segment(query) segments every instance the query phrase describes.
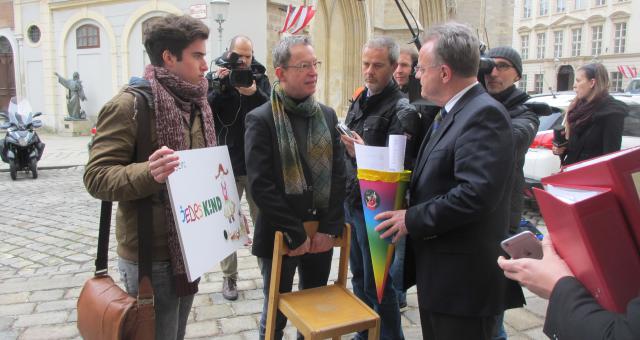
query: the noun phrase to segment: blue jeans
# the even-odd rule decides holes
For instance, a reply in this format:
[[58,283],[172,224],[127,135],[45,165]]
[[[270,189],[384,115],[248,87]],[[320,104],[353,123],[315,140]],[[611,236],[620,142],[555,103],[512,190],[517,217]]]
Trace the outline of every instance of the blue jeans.
[[406,292],[403,286],[404,264],[405,253],[406,243],[406,237],[402,237],[395,243],[394,259],[391,265],[389,274],[393,280],[393,287],[396,293],[398,300],[399,305],[402,304],[406,304]]
[[507,340],[507,335],[505,330],[503,320],[504,322],[504,312],[497,316],[497,320],[495,330],[494,328],[493,340]]
[[[283,256],[279,292],[282,293],[291,292],[293,287],[293,281],[296,270],[298,268],[299,280],[298,290],[326,286],[330,274],[333,249],[323,253],[309,254],[293,257]],[[259,339],[264,340],[266,331],[266,324],[270,284],[272,264],[272,258],[266,258],[258,257],[258,263],[263,279],[263,292],[264,296],[263,309],[260,320]],[[283,335],[283,331],[287,323],[287,319],[279,310],[276,317],[274,339],[282,339]],[[298,339],[303,339],[302,335],[298,332]]]
[[[393,287],[393,277],[389,274],[384,290],[382,302],[378,303],[367,233],[362,209],[353,207],[345,203],[345,222],[352,226],[352,231],[350,257],[350,267],[353,275],[352,282],[354,294],[378,313],[381,319],[381,330],[380,339],[387,340],[400,340],[404,339],[401,323],[400,311],[396,293]],[[363,331],[358,333],[355,339],[367,339],[368,331]]]
[[[180,340],[184,339],[188,317],[193,303],[194,295],[182,297],[178,297],[175,292],[175,285],[170,262],[152,262],[152,284],[154,293],[155,326],[156,340]],[[134,262],[119,258],[118,262],[121,278],[126,290],[131,296],[136,297],[138,293],[138,265]]]

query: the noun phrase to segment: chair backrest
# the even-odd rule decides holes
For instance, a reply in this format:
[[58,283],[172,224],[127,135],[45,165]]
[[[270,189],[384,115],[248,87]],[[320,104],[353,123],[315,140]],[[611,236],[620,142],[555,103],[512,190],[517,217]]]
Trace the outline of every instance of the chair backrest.
[[[282,232],[277,231],[275,235],[274,250],[273,252],[269,294],[269,300],[268,309],[277,309],[279,294],[280,279],[282,266],[282,258],[286,253],[288,249],[284,242]],[[344,287],[346,287],[347,280],[351,235],[351,227],[349,224],[345,224],[342,235],[336,238],[334,242],[334,247],[340,247],[340,252],[338,278],[335,283]]]

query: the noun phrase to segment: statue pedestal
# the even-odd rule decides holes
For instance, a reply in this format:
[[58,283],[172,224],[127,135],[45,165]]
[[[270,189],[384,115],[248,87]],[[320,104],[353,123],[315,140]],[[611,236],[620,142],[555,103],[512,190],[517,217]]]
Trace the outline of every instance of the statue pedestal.
[[87,120],[65,120],[61,123],[63,128],[60,134],[67,137],[86,136],[90,136],[91,123]]

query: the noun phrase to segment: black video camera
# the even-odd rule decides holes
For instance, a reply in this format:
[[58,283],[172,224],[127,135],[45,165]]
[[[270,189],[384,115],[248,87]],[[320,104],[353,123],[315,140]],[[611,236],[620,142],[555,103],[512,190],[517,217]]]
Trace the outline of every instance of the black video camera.
[[[226,52],[215,60],[216,65],[231,70],[227,78],[228,84],[232,87],[250,87],[255,79],[255,75],[254,75],[250,65],[245,65],[240,59],[240,55],[234,52]],[[223,83],[224,79],[222,79]]]
[[484,75],[491,73],[493,69],[496,65],[494,59],[487,56],[486,54],[487,46],[481,42],[480,45],[480,56],[478,73],[477,78],[480,83],[484,85]]

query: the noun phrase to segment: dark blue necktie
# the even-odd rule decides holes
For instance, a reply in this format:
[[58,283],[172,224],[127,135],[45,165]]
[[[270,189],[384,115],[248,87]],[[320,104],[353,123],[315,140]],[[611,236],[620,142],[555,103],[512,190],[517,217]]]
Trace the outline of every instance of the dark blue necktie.
[[432,133],[435,133],[440,126],[440,125],[442,121],[445,117],[447,113],[447,112],[443,107],[437,114],[434,119],[434,121],[432,125],[433,126],[432,131]]

